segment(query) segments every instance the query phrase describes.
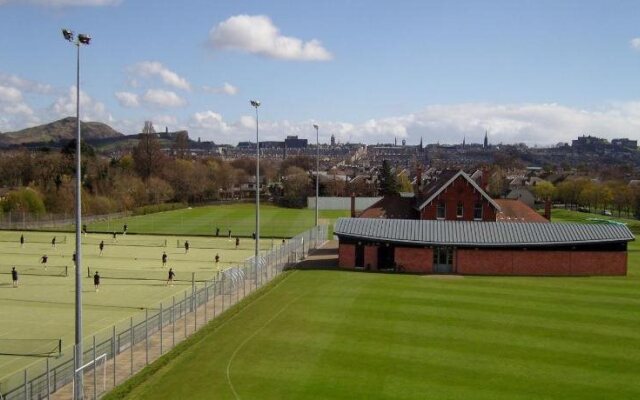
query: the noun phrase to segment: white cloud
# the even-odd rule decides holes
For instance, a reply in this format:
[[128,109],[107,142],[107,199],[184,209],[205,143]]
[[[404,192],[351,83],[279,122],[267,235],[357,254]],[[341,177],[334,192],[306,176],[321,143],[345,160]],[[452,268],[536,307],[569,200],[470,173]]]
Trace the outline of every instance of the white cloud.
[[[80,90],[80,105],[81,119],[86,120],[108,122],[112,117],[108,113],[104,104],[95,100],[82,90]],[[76,115],[76,86],[71,86],[66,95],[57,98],[51,106],[49,110],[53,113],[52,117],[58,118],[72,116]]]
[[282,35],[269,17],[262,15],[238,15],[227,18],[209,31],[209,41],[212,46],[219,49],[231,49],[277,59],[307,61],[327,61],[333,58],[332,54],[322,46],[321,42],[315,39],[305,42],[297,38]]
[[51,7],[56,8],[71,7],[92,6],[92,7],[99,6],[112,6],[120,4],[122,0],[0,0],[0,6],[5,4],[14,3],[23,3],[41,6]]
[[209,93],[218,94],[235,95],[239,92],[238,88],[226,82],[220,87],[216,87],[204,86],[202,88],[205,92]]
[[11,103],[22,102],[23,98],[21,91],[13,87],[5,86],[0,85],[0,103]]
[[15,75],[6,74],[0,72],[0,85],[4,85],[14,87],[26,92],[40,94],[51,94],[53,91],[53,87],[50,85],[24,79]]
[[124,107],[131,108],[139,107],[140,104],[138,95],[134,93],[128,92],[115,92],[115,96],[120,105]]
[[630,40],[630,44],[633,49],[636,50],[640,51],[640,37],[637,37]]
[[186,105],[186,101],[174,92],[160,89],[150,89],[143,95],[142,99],[145,103],[151,106],[166,108],[181,107]]
[[204,131],[208,131],[208,133],[227,134],[230,130],[230,126],[225,122],[220,114],[210,110],[201,112],[197,112],[192,115],[189,126],[200,132]]
[[130,71],[134,74],[141,77],[146,78],[158,77],[167,85],[177,88],[177,89],[190,90],[191,86],[189,82],[183,77],[182,77],[173,71],[165,67],[162,63],[155,61],[142,61],[130,67]]

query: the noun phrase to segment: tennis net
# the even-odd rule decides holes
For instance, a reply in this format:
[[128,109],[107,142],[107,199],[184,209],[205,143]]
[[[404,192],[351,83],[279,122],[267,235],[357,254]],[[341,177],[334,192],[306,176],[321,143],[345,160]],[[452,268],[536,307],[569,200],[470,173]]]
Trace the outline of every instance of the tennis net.
[[[34,243],[47,243],[51,244],[54,237],[55,236],[56,240],[56,244],[67,244],[67,236],[64,235],[53,235],[49,237],[43,236],[35,236],[24,234],[24,240],[25,244]],[[5,233],[0,235],[0,242],[11,242],[20,243],[21,234],[15,233],[9,234]]]
[[43,276],[66,277],[68,276],[68,266],[48,265],[46,268],[42,265],[33,266],[33,265],[4,265],[0,267],[0,274],[10,275],[12,272],[11,270],[14,266],[19,276],[24,275]]
[[153,247],[167,247],[167,240],[163,239],[154,239],[134,238],[127,236],[120,236],[114,241],[111,235],[107,238],[103,238],[89,237],[83,238],[83,244],[92,244],[99,245],[103,240],[106,247],[107,246],[130,246]]
[[17,356],[46,357],[58,356],[61,355],[62,343],[62,339],[20,339],[0,338],[0,355]]
[[[212,238],[210,239],[188,240],[190,248],[205,249],[218,249],[222,250],[229,249],[236,249],[235,238],[228,239],[226,238]],[[238,249],[253,249],[255,245],[255,241],[250,238],[242,238],[239,243]],[[185,248],[185,240],[177,240],[176,243],[177,248]]]
[[[87,267],[87,277],[93,278],[95,273],[98,273],[101,279],[145,280],[158,281],[167,281],[169,268],[165,268],[161,270],[156,269],[152,270],[143,270],[111,268],[95,268]],[[175,274],[173,281],[191,282],[193,278],[197,282],[204,282],[206,281],[215,275],[215,270],[208,274],[204,273],[182,272],[174,270]]]

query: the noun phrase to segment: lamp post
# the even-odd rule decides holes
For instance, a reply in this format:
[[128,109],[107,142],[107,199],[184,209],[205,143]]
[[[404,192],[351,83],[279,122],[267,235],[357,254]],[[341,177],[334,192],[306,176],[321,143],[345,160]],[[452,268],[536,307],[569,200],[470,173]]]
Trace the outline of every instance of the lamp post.
[[67,29],[62,29],[63,38],[75,45],[77,49],[76,100],[76,121],[77,125],[76,140],[76,178],[75,231],[75,299],[75,349],[74,358],[75,362],[74,373],[74,379],[75,381],[73,398],[77,400],[83,399],[83,380],[82,371],[77,371],[83,361],[83,353],[82,342],[83,338],[82,321],[82,271],[81,226],[81,148],[80,103],[80,49],[81,45],[90,45],[91,37],[85,34],[79,34],[75,38],[73,32]]
[[255,108],[256,116],[256,163],[256,215],[255,230],[256,234],[255,239],[255,270],[256,288],[258,283],[259,251],[260,229],[260,214],[259,210],[260,200],[259,198],[260,194],[260,175],[259,171],[260,165],[259,136],[259,132],[258,125],[259,127],[258,116],[258,108],[261,104],[260,101],[254,100],[250,100],[250,104]]
[[318,202],[319,200],[319,144],[318,133],[319,127],[316,123],[312,126],[315,128],[316,132],[316,148],[317,152],[316,157],[316,196],[315,219],[315,226],[318,226],[318,222],[319,206]]

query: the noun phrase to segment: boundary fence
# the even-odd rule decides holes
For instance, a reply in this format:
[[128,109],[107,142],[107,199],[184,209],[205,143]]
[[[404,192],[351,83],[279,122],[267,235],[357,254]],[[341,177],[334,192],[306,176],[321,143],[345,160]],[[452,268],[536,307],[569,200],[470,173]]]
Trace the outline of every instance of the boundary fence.
[[[260,255],[257,264],[253,256],[238,265],[221,271],[212,279],[200,284],[194,282],[190,290],[186,290],[182,296],[173,296],[160,302],[155,308],[149,308],[125,321],[116,324],[85,339],[83,360],[75,360],[73,346],[67,347],[60,358],[48,358],[12,375],[0,382],[0,399],[10,400],[59,399],[72,399],[72,385],[74,381],[74,370],[83,365],[85,398],[98,398],[174,347],[207,323],[247,296],[279,275],[288,267],[305,258],[309,251],[318,248],[327,238],[327,225],[315,227],[290,239],[285,243]],[[97,371],[97,358],[106,358],[105,362],[100,364],[103,370]]]

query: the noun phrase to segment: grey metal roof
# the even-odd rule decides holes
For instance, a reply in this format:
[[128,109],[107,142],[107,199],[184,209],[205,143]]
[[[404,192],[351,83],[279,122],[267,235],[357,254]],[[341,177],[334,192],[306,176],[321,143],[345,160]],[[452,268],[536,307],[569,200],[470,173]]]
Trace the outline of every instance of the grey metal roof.
[[490,247],[564,245],[623,242],[635,240],[634,236],[625,225],[611,224],[544,223],[520,222],[445,221],[435,220],[369,219],[365,218],[339,218],[333,232],[339,236],[394,242],[410,243],[422,245],[436,244],[461,246]]

